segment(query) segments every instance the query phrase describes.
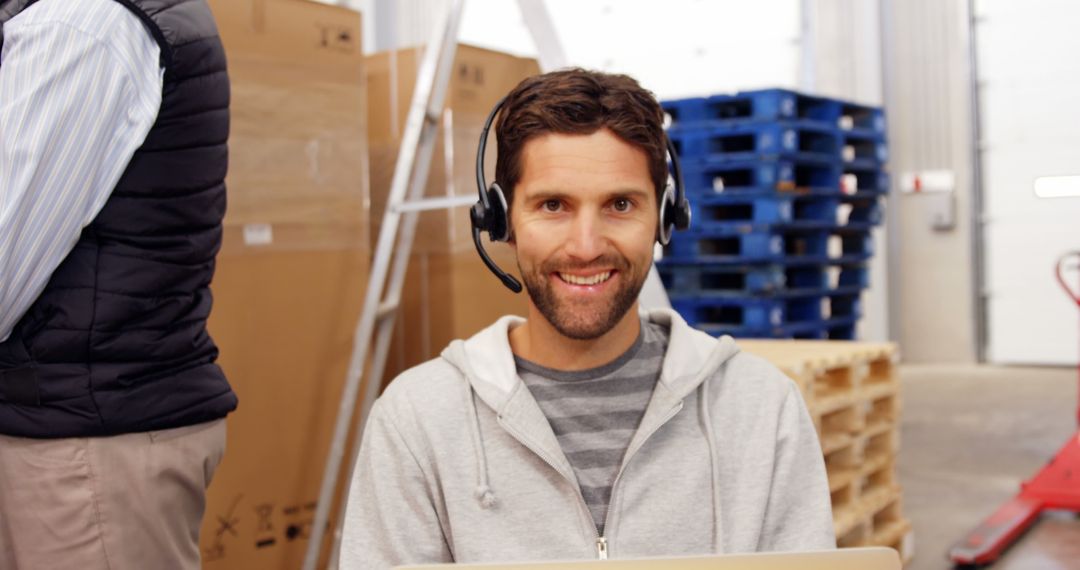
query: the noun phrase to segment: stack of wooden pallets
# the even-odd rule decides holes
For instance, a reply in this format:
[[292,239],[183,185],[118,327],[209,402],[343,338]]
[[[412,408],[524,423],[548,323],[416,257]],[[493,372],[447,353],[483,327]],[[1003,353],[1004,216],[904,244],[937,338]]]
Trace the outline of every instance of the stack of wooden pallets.
[[911,523],[902,514],[902,491],[896,473],[901,405],[900,383],[896,367],[897,352],[894,344],[839,341],[739,340],[743,350],[769,360],[797,383],[803,394],[818,431],[828,472],[837,540],[840,547],[869,546],[889,546],[897,549],[906,562],[913,555],[913,535]]

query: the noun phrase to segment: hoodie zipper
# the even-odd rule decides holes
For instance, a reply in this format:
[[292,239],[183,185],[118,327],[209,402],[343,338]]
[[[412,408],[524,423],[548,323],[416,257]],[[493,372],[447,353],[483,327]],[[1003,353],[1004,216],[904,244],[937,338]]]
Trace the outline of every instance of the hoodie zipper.
[[[591,528],[596,538],[595,542],[598,560],[607,560],[609,547],[606,537],[600,534],[592,520],[592,516],[587,504],[577,485],[573,485],[577,496]],[[530,440],[511,426],[502,421],[502,417],[497,415],[498,423],[513,436],[542,459],[569,483],[574,484],[573,480],[560,470],[546,453],[542,453],[538,447],[531,444]],[[670,409],[668,413],[642,438],[641,443],[628,457],[624,466],[627,465],[644,443],[683,408],[683,404],[681,400],[677,405]],[[604,515],[605,529],[610,528],[611,504],[614,498],[616,489],[623,472],[621,468],[612,485],[612,492]]]
[[[647,440],[681,410],[683,406],[681,402],[669,411],[657,425],[642,438],[641,443],[627,458],[623,467],[628,466],[630,462]],[[612,491],[604,515],[604,526],[605,530],[610,529],[611,519],[611,505],[614,499],[617,486],[624,470],[621,468],[612,484]],[[597,533],[597,552],[599,560],[608,560],[608,548],[607,539],[603,536]],[[582,496],[582,502],[588,512],[587,504]],[[580,496],[580,489],[578,493]]]

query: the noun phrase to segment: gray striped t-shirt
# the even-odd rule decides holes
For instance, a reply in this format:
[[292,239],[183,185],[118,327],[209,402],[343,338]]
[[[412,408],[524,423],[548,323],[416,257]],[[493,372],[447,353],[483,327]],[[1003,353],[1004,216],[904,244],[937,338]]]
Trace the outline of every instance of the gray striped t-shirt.
[[670,333],[665,327],[643,320],[640,333],[634,344],[623,354],[608,364],[588,370],[567,372],[544,367],[515,356],[518,373],[547,417],[564,453],[574,470],[582,493],[600,535],[604,533],[604,523],[614,481],[632,437],[640,423],[659,377]]

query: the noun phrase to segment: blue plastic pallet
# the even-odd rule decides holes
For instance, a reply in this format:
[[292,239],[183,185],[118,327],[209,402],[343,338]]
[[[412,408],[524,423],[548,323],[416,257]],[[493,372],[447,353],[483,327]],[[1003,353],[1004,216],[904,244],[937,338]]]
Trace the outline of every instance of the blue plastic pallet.
[[692,124],[712,123],[717,124],[734,121],[791,120],[807,120],[820,122],[831,127],[837,126],[841,116],[842,104],[838,101],[806,95],[783,89],[769,89],[754,91],[740,92],[733,95],[718,95],[702,98],[691,98],[661,102],[664,112],[670,117],[671,128],[677,128]]
[[825,338],[829,340],[856,340],[856,322],[852,322],[850,323],[837,323],[832,325],[827,328],[827,334]]
[[881,202],[877,200],[853,204],[853,208],[849,215],[848,221],[848,225],[858,222],[879,225],[884,222],[884,211]]
[[789,330],[799,327],[814,328],[831,319],[858,319],[861,315],[860,294],[823,295],[792,298],[757,297],[722,297],[698,299],[671,299],[672,307],[692,326],[700,328],[721,326],[732,327],[744,327],[750,330],[766,331],[785,327]]
[[764,329],[781,326],[789,322],[819,321],[825,318],[822,308],[823,304],[821,298],[815,297],[793,300],[764,297],[739,298],[672,299],[672,308],[682,316],[691,326],[712,325],[742,326],[752,328]]
[[855,232],[866,233],[870,232],[879,224],[874,222],[853,220],[840,224],[834,221],[804,220],[796,220],[792,221],[780,222],[716,221],[707,224],[695,225],[698,230],[705,233],[728,232],[735,234],[755,234],[771,232],[829,232],[838,234]]
[[848,266],[842,266],[839,271],[837,287],[856,287],[864,289],[868,288],[870,284],[870,268],[865,265],[852,265]]
[[828,265],[781,265],[777,264],[732,266],[709,264],[676,264],[662,261],[657,266],[662,281],[670,297],[697,297],[753,294],[764,296],[792,297],[796,296],[856,293],[869,286],[869,268],[864,265],[842,266],[834,270]]
[[785,271],[783,267],[770,265],[762,266],[726,266],[710,264],[697,264],[677,265],[662,261],[657,266],[660,277],[670,297],[722,293],[771,293],[786,286]]
[[700,158],[730,160],[795,155],[811,156],[829,160],[841,156],[840,132],[836,129],[803,121],[787,123],[761,123],[674,130],[668,132],[677,153],[684,161]]
[[814,157],[802,156],[798,157],[758,160],[689,160],[682,163],[683,177],[687,194],[692,197],[727,192],[754,192],[759,193],[763,190],[794,192],[815,189],[838,191],[843,170],[839,161],[822,160]]
[[[798,267],[817,266],[840,267],[840,268],[862,266],[869,260],[867,256],[845,258],[841,256],[818,258],[806,256],[802,257],[787,257],[766,261],[755,261],[746,263],[743,265],[779,265],[785,267]],[[686,265],[694,263],[714,263],[710,260],[698,261],[685,261],[673,259],[665,259],[658,262],[662,264],[679,265]],[[730,263],[725,263],[724,266],[730,266]]]
[[845,317],[824,320],[817,322],[798,323],[769,328],[737,327],[726,325],[699,325],[695,327],[714,336],[728,335],[738,338],[810,339],[855,340],[854,332],[857,319]]
[[828,319],[817,323],[796,323],[773,330],[769,338],[835,340],[855,340],[855,327],[858,319],[854,317],[841,317]]
[[830,317],[858,317],[862,316],[861,293],[857,292],[844,291],[830,297]]
[[839,197],[800,196],[789,194],[754,195],[724,194],[698,197],[691,201],[693,227],[702,229],[735,222],[772,224],[805,221],[825,222],[835,224],[840,203]]
[[787,267],[779,265],[747,266],[728,266],[708,264],[687,264],[679,265],[661,262],[657,267],[663,283],[671,297],[722,295],[744,295],[749,293],[761,295],[781,294],[790,289],[822,289],[830,286],[827,266]]
[[739,188],[734,191],[725,192],[709,191],[701,191],[691,192],[687,189],[687,195],[694,199],[717,197],[728,197],[734,199],[786,197],[799,198],[803,197],[834,198],[838,199],[843,203],[850,203],[860,201],[879,199],[887,195],[887,192],[868,190],[847,193],[838,188],[797,188],[793,190],[778,191],[776,188],[764,187],[762,188]]
[[837,123],[841,128],[855,132],[882,135],[886,132],[886,121],[884,111],[880,108],[848,102],[840,102],[840,116]]
[[[669,289],[669,299],[673,302],[677,300],[681,301],[689,300],[698,302],[702,301],[722,299],[740,299],[751,295],[763,299],[775,299],[791,301],[808,298],[814,298],[848,296],[860,295],[865,289],[854,285],[834,288],[787,288],[768,291],[753,292],[716,290],[712,291],[703,291],[695,293],[681,293],[676,290]],[[837,314],[850,314],[846,310]]]
[[[714,230],[692,230],[676,234],[664,251],[664,260],[675,263],[700,262],[731,263],[803,259],[809,263],[852,263],[864,260],[873,254],[873,240],[868,228],[839,228],[821,229],[775,228],[764,231],[744,232],[726,228]],[[829,253],[830,238],[839,235],[841,254]]]
[[887,196],[888,191],[864,190],[849,193],[843,192],[839,193],[841,201],[846,203],[855,202],[861,200],[875,200]]
[[883,136],[878,134],[858,132],[846,132],[841,135],[843,150],[843,157],[846,162],[859,165],[878,166],[888,161],[888,148]]
[[881,201],[877,196],[870,198],[863,198],[843,201],[851,207],[847,217],[846,224],[851,227],[862,225],[876,226],[883,222],[884,216]]
[[834,233],[838,234],[841,239],[842,251],[841,257],[861,257],[868,258],[872,256],[874,252],[874,244],[873,237],[868,230],[857,228],[853,228],[849,227],[837,229]]
[[[844,165],[842,182],[840,186],[843,192],[848,193],[859,192],[888,193],[889,189],[889,174],[877,165],[862,163]],[[854,178],[854,186],[846,179],[850,176]]]
[[785,252],[784,235],[777,231],[743,233],[732,230],[725,230],[704,232],[691,230],[677,234],[668,245],[663,258],[673,261],[699,261],[736,262],[740,260],[769,260],[783,257]]

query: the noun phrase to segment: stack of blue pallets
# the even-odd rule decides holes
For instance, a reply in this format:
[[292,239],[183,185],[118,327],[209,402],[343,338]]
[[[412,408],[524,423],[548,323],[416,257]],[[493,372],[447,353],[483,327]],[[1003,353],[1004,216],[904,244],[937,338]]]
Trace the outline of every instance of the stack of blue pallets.
[[868,282],[868,262],[873,253],[872,228],[882,221],[882,203],[889,186],[884,114],[882,109],[777,89],[663,102],[662,106],[670,119],[669,135],[680,157],[686,191],[694,212],[690,230],[674,234],[658,267],[674,306],[691,324],[714,335],[727,334],[744,337],[852,339],[861,310],[860,297]]

